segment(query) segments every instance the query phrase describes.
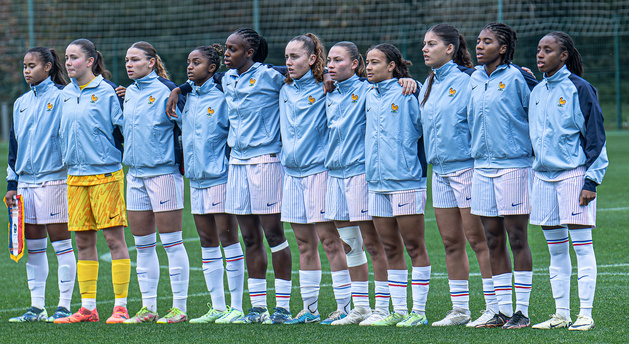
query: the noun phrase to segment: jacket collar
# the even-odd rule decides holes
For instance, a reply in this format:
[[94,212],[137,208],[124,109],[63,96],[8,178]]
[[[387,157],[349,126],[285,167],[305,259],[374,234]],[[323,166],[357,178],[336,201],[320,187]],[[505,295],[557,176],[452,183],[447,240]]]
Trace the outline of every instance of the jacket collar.
[[450,60],[442,66],[436,69],[433,68],[432,70],[435,75],[435,79],[439,81],[442,81],[449,72],[458,67],[456,65],[452,60]]
[[[100,74],[97,76],[91,81],[86,85],[84,89],[93,88],[95,88],[99,86],[100,84],[104,79],[104,77]],[[80,87],[77,82],[76,79],[72,78],[71,81],[72,83],[80,93],[81,90]]]
[[[509,65],[502,63],[504,64],[499,65],[496,69],[492,74],[493,75],[500,72],[501,71],[508,68],[509,66]],[[487,74],[487,73],[484,65],[481,65],[477,66],[477,69],[481,70],[484,75],[488,78],[491,76]]]
[[311,70],[310,70],[305,74],[298,80],[293,80],[293,82],[292,86],[299,89],[310,86],[310,85],[318,83],[315,79]]
[[348,90],[352,89],[355,82],[359,81],[359,77],[355,74],[353,76],[343,81],[339,82],[335,82],[336,89],[337,89],[339,93],[343,94],[347,92]]
[[234,70],[233,74],[230,75],[235,78],[240,78],[245,76],[246,74],[251,73],[256,70],[256,69],[262,65],[263,64],[259,62],[255,62],[249,69],[241,74],[238,74],[238,71],[234,69]]
[[141,89],[148,86],[149,85],[158,78],[157,72],[153,71],[152,72],[145,76],[134,81],[134,85],[138,88]]
[[569,77],[572,73],[568,70],[566,66],[564,65],[554,74],[548,78],[545,73],[544,76],[544,80],[545,80],[549,83],[556,83],[561,81]]
[[210,92],[215,86],[216,85],[212,76],[206,82],[199,86],[196,85],[192,82],[190,82],[192,86],[194,92],[200,95],[206,94]]
[[375,86],[376,90],[381,94],[384,93],[395,86],[398,82],[398,78],[394,78],[386,80],[376,83]]
[[46,91],[51,87],[54,87],[54,84],[50,76],[44,80],[37,85],[30,85],[31,89],[35,95],[36,97],[40,94],[42,94]]

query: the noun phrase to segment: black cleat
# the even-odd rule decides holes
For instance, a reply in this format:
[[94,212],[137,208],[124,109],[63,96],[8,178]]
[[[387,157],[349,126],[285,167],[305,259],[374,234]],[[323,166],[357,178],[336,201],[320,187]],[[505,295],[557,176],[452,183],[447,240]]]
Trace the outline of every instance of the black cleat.
[[523,315],[521,311],[517,311],[508,321],[508,322],[501,327],[504,329],[517,329],[526,327],[530,326],[530,319],[527,317]]
[[500,312],[496,314],[495,314],[493,318],[484,324],[480,324],[477,328],[490,328],[501,327],[505,325],[510,319],[509,317]]

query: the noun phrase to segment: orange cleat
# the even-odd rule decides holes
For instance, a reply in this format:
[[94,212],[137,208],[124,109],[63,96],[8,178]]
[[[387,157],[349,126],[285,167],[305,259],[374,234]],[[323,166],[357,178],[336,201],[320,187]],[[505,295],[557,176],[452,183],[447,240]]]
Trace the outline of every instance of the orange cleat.
[[122,323],[126,320],[129,319],[128,311],[126,307],[120,306],[115,306],[114,309],[113,314],[106,321],[107,324],[111,324]]
[[99,322],[99,316],[97,310],[95,309],[91,311],[83,307],[81,307],[77,312],[73,314],[68,317],[55,319],[54,323],[58,324],[67,323],[94,322]]

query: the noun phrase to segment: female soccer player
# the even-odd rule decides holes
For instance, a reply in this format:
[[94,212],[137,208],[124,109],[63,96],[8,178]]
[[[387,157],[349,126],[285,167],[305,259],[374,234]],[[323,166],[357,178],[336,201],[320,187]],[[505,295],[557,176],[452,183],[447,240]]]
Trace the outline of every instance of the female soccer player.
[[285,48],[286,66],[288,70],[286,81],[280,92],[280,128],[283,147],[282,162],[285,171],[281,213],[282,221],[291,223],[298,245],[300,256],[300,286],[303,302],[303,308],[294,319],[290,320],[290,313],[284,314],[284,309],[278,309],[268,322],[293,324],[317,322],[321,319],[318,310],[318,299],[322,273],[318,249],[320,241],[328,259],[333,276],[339,274],[349,275],[343,244],[333,222],[325,218],[325,195],[327,186],[328,172],[324,165],[328,136],[325,95],[322,87],[326,55],[322,44],[316,35],[310,33],[293,38]]
[[[136,42],[128,49],[125,58],[127,74],[134,83],[126,89],[124,110],[123,131],[125,139],[123,163],[129,167],[127,178],[127,202],[129,222],[137,250],[137,275],[142,297],[143,307],[137,314],[124,323],[140,323],[144,322],[175,323],[187,320],[186,305],[189,274],[189,261],[182,239],[183,178],[179,171],[178,155],[182,153],[179,141],[179,128],[165,115],[165,105],[171,90],[177,86],[168,79],[168,75],[162,62],[154,47],[146,42]],[[168,256],[171,287],[173,294],[173,306],[164,317],[158,320],[157,305],[157,289],[160,273],[159,262],[155,248],[156,244],[156,226],[159,231],[161,240]]]
[[480,318],[470,324],[470,327],[484,323],[492,318],[498,312],[489,263],[489,253],[482,223],[479,217],[470,213],[471,188],[474,162],[470,152],[470,132],[467,120],[467,107],[469,100],[469,80],[473,71],[470,57],[464,37],[452,26],[447,24],[438,24],[429,29],[425,34],[423,52],[425,64],[432,69],[420,92],[421,106],[421,117],[426,156],[429,163],[433,165],[432,182],[433,205],[438,227],[445,249],[450,291],[453,308],[445,318],[432,324],[434,326],[449,326],[469,323],[471,319],[469,307],[469,263],[465,244],[468,240],[476,255],[483,278],[483,289],[487,306]]
[[[499,305],[499,311],[490,321],[478,327],[501,327],[509,329],[529,326],[528,309],[532,279],[532,260],[527,238],[527,223],[530,210],[528,191],[532,160],[532,150],[528,130],[527,110],[530,91],[537,83],[533,76],[511,63],[517,40],[516,33],[507,24],[491,23],[484,27],[477,39],[476,54],[479,65],[470,80],[471,97],[468,109],[468,120],[471,131],[471,150],[474,161],[474,170],[472,186],[471,213],[480,216],[484,226],[489,249],[494,288]],[[514,273],[517,304],[515,315],[512,306],[512,272],[510,256],[506,246],[507,234],[514,261]]]
[[121,135],[119,129],[123,124],[122,99],[117,96],[114,90],[116,86],[103,77],[110,74],[105,68],[102,56],[91,41],[79,38],[68,45],[65,55],[65,65],[72,82],[64,88],[62,94],[62,115],[59,133],[64,164],[68,167],[68,192],[69,230],[74,231],[78,253],[77,274],[83,305],[77,312],[66,318],[55,319],[54,323],[98,322],[99,318],[96,308],[96,293],[98,273],[97,231],[102,230],[112,257],[112,279],[115,298],[114,312],[106,323],[120,323],[129,318],[126,306],[130,269],[130,261],[123,230],[127,223],[124,195],[124,179],[121,162]]
[[[430,274],[430,263],[424,240],[424,211],[426,196],[426,163],[423,152],[423,144],[420,140],[422,132],[418,99],[415,95],[402,95],[402,88],[398,83],[399,78],[410,78],[408,67],[411,63],[403,59],[398,49],[391,44],[380,44],[368,49],[366,70],[369,81],[374,84],[366,96],[366,126],[365,139],[366,177],[369,188],[369,211],[384,247],[387,256],[389,289],[395,311],[383,319],[375,322],[371,326],[395,326],[403,327],[427,324],[425,313],[425,305],[428,291]],[[413,268],[412,273],[413,309],[409,314],[406,300],[408,272],[404,251],[404,247],[410,256]]]
[[[227,139],[229,127],[227,104],[220,84],[216,84],[212,77],[221,64],[222,46],[218,44],[196,47],[188,56],[187,72],[193,91],[187,95],[186,105],[177,121],[182,124],[182,133],[186,176],[190,181],[191,209],[201,242],[203,272],[206,284],[212,300],[210,310],[203,316],[189,321],[193,323],[227,323],[236,318],[242,317],[242,299],[244,276],[244,259],[242,249],[238,240],[238,230],[235,215],[225,214],[225,202],[228,165],[228,157]],[[226,307],[223,279],[224,270],[226,270],[231,297],[231,307]],[[225,250],[226,266],[223,268],[223,258],[219,245]]]
[[[569,327],[569,330],[585,331],[594,328],[592,309],[596,284],[597,268],[592,239],[592,231],[596,223],[596,188],[602,181],[608,165],[603,117],[595,89],[582,77],[583,67],[580,55],[571,37],[563,32],[551,32],[541,39],[537,48],[537,67],[544,75],[543,81],[532,90],[530,97],[529,114],[531,139],[535,156],[533,167],[535,174],[532,196],[531,223],[541,225],[548,244],[551,257],[549,270],[551,286],[556,305],[556,313],[547,321],[534,325],[533,328],[548,329]],[[569,252],[569,235],[572,240],[578,264],[578,286],[580,302],[580,311],[576,320],[572,325],[570,314],[570,281],[572,269]]]
[[[55,50],[42,47],[34,47],[26,52],[23,61],[23,75],[31,89],[15,101],[9,148],[8,185],[5,201],[8,206],[16,206],[14,198],[17,194],[22,195],[24,204],[25,235],[28,252],[28,261],[26,265],[29,288],[31,292],[31,306],[24,315],[8,319],[11,322],[53,321],[70,315],[70,304],[76,276],[76,262],[67,225],[67,170],[62,160],[58,134],[61,116],[60,91],[67,82],[64,76],[62,60]],[[60,293],[58,307],[52,316],[48,317],[45,307],[45,286],[49,268],[46,252],[47,242],[48,234],[58,260],[58,282]]]

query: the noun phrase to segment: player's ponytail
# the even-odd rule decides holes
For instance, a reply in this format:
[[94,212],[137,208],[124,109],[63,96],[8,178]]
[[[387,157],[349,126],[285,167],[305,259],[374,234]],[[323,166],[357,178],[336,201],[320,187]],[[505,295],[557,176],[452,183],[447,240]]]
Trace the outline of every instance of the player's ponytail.
[[94,60],[91,68],[93,75],[103,75],[104,78],[109,79],[111,78],[111,73],[106,69],[102,55],[98,50],[97,52],[95,45],[90,40],[81,38],[83,39],[78,39],[70,43],[70,45],[78,45],[88,58],[93,58]]
[[467,48],[467,44],[463,35],[459,34],[459,46],[453,57],[453,62],[458,65],[470,68],[473,68],[473,64],[471,60],[471,56]]
[[368,52],[372,50],[379,50],[384,54],[386,59],[386,63],[394,62],[395,66],[393,72],[393,78],[411,78],[409,67],[412,66],[412,62],[404,59],[401,54],[398,48],[391,44],[383,43],[384,44],[379,44],[370,48]]
[[51,78],[51,79],[55,84],[64,85],[68,83],[64,73],[63,74],[64,69],[62,60],[58,53],[55,49],[50,49],[43,47],[35,47],[28,50],[25,55],[31,53],[37,55],[39,60],[45,65],[49,63],[51,64],[51,69],[48,74]]
[[[311,33],[306,33],[306,34],[297,36],[292,39],[288,42],[298,41],[303,43],[303,48],[308,56],[315,55],[315,62],[310,68],[312,72],[314,79],[318,82],[322,82],[325,69],[326,54],[325,49],[321,41],[315,34]],[[286,84],[292,82],[292,79],[288,73],[285,79]]]
[[263,63],[266,59],[268,55],[268,45],[266,39],[262,36],[256,31],[250,28],[240,28],[233,33],[240,35],[248,44],[250,49],[254,50],[252,57],[253,62],[258,62]]
[[166,68],[156,50],[150,43],[144,41],[140,41],[133,44],[130,48],[135,48],[143,51],[145,55],[148,59],[155,59],[155,63],[153,69],[157,75],[165,79],[170,79],[169,73],[167,72]]
[[575,47],[573,39],[569,35],[564,32],[559,31],[555,31],[548,34],[547,36],[550,36],[556,39],[557,42],[562,50],[568,53],[568,57],[565,63],[566,67],[570,72],[579,76],[583,76],[583,64],[581,56],[579,52]]

